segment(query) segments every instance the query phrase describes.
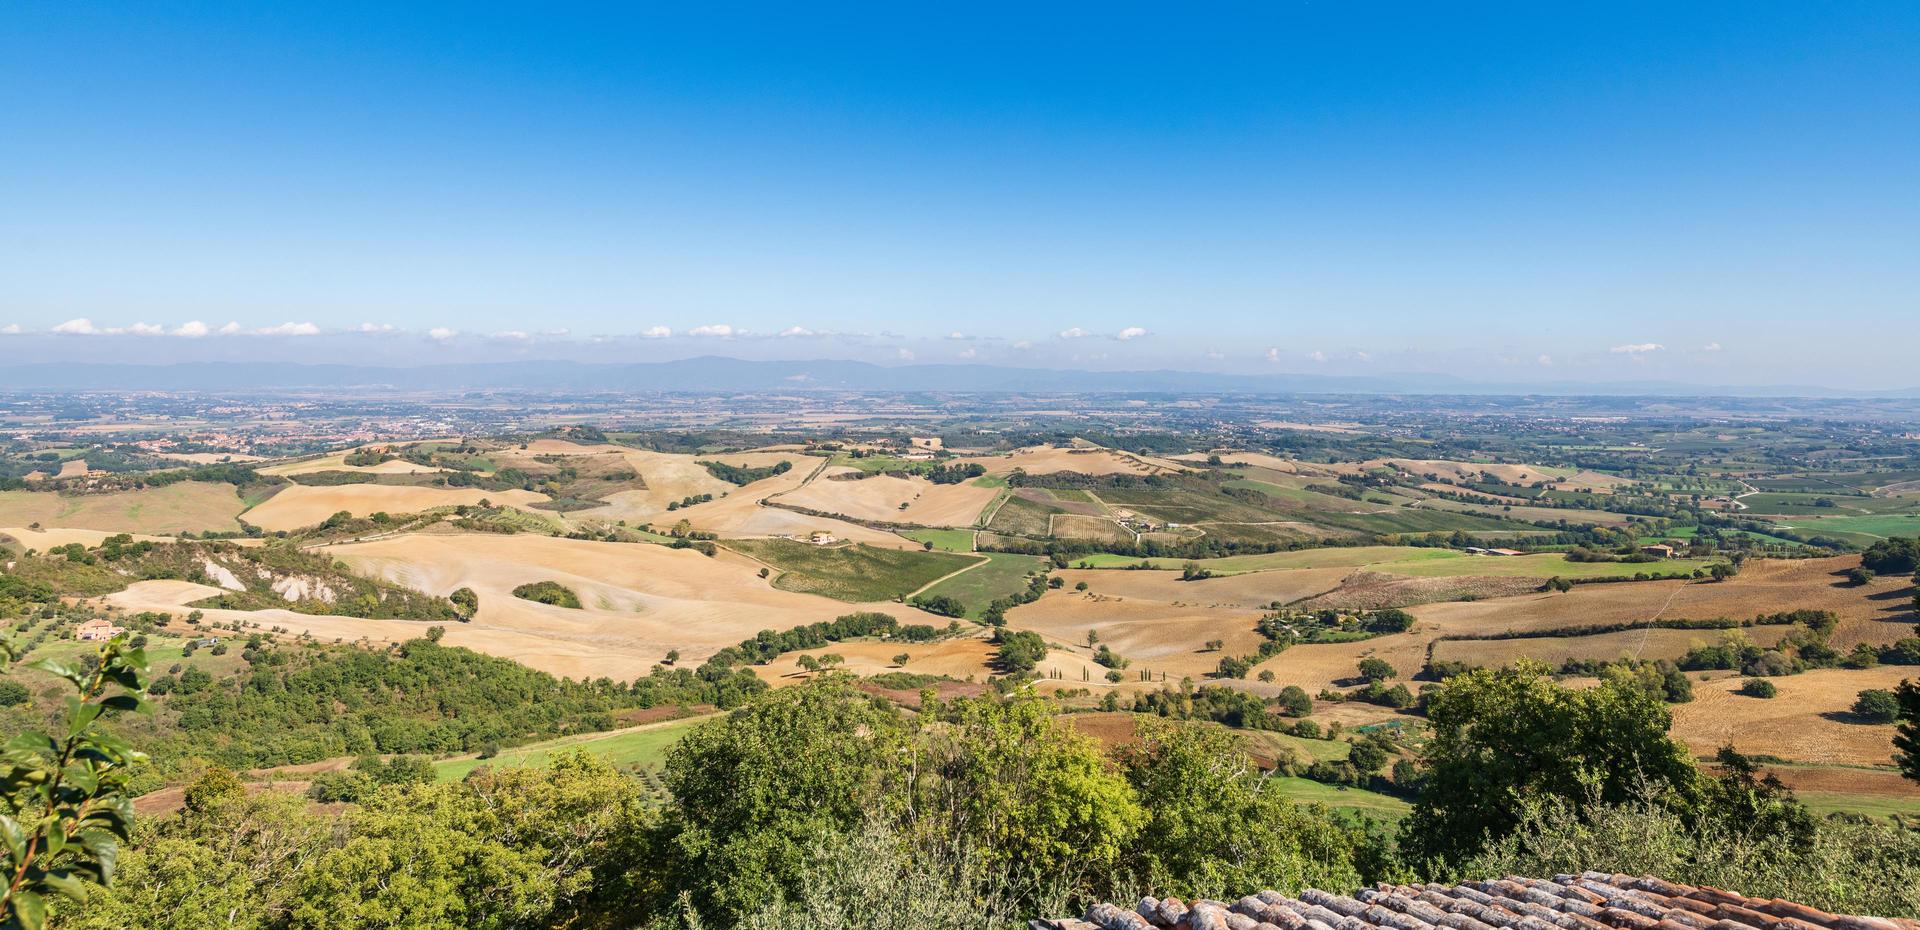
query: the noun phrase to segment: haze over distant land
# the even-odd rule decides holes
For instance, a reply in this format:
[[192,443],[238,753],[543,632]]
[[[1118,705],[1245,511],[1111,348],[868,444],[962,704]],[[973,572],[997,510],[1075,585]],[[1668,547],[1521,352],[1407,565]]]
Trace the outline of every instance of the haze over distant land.
[[1240,375],[1163,369],[1095,371],[1005,367],[980,364],[900,364],[888,366],[845,360],[751,361],[717,356],[653,363],[595,363],[536,361],[390,366],[212,362],[156,365],[77,363],[0,365],[0,390],[258,391],[384,387],[411,391],[492,390],[569,391],[862,391],[1215,393],[1236,394],[1358,394],[1801,397],[1920,398],[1920,386],[1881,391],[1847,390],[1813,384],[1715,385],[1655,380],[1605,382],[1480,380],[1447,375],[1414,373],[1368,376],[1277,374]]
[[13,3],[0,12],[0,362],[244,362],[409,365],[537,360],[660,362],[704,356],[1367,379],[1388,384],[1423,371],[1488,383],[1643,383],[1903,390],[1912,386],[1912,328],[1920,292],[1920,4],[1873,1],[1841,4],[1673,4],[1396,6],[1359,16],[1342,4],[1216,5],[1201,16],[1142,6],[970,5],[963,16],[908,5],[491,7],[421,2],[370,14],[350,3],[266,6]]

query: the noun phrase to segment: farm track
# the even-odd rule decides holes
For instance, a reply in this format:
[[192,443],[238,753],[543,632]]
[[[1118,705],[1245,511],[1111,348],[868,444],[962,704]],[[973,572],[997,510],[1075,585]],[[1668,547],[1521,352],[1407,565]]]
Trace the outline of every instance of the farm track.
[[984,565],[988,564],[993,560],[981,555],[976,562],[933,580],[904,596],[903,600],[910,599],[921,594],[935,586],[953,578],[979,568]]

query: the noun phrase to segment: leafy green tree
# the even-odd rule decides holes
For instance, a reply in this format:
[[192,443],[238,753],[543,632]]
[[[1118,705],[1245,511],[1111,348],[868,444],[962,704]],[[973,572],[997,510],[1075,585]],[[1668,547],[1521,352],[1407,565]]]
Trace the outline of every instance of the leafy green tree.
[[1900,702],[1894,692],[1882,689],[1867,689],[1859,692],[1851,709],[1854,714],[1873,723],[1892,723],[1900,716]]
[[449,601],[453,603],[457,612],[457,618],[462,622],[470,622],[477,613],[479,602],[478,595],[469,587],[460,587],[448,595]]
[[1114,773],[1097,746],[1062,722],[1047,704],[1029,691],[1004,700],[991,696],[954,702],[946,707],[941,730],[926,741],[924,768],[934,775],[913,807],[922,817],[917,826],[932,835],[960,841],[985,858],[990,866],[1023,869],[1028,876],[1073,881],[1104,874],[1129,846],[1145,817],[1126,782]]
[[[29,665],[69,682],[76,694],[68,697],[57,736],[30,729],[11,738],[0,752],[0,864],[8,883],[0,893],[0,925],[36,930],[44,926],[54,896],[83,902],[91,886],[111,884],[120,844],[131,838],[133,797],[127,787],[134,768],[147,758],[102,724],[113,715],[144,710],[145,652],[129,646],[123,634],[101,645],[86,669],[48,658]],[[0,639],[0,651],[12,660],[19,652],[11,638]]]
[[1401,842],[1416,862],[1433,859],[1456,864],[1513,831],[1525,806],[1551,801],[1620,803],[1645,785],[1683,805],[1697,803],[1700,793],[1699,776],[1685,748],[1668,737],[1671,716],[1660,698],[1632,684],[1615,680],[1576,692],[1555,684],[1535,662],[1498,670],[1480,669],[1457,675],[1432,693],[1427,706],[1433,733],[1423,753],[1427,776],[1415,808],[1402,825]]
[[1361,677],[1370,682],[1384,681],[1397,677],[1398,672],[1390,663],[1376,656],[1368,656],[1358,661],[1357,666]]
[[726,718],[694,729],[672,749],[665,766],[665,782],[674,802],[661,825],[660,847],[668,891],[687,893],[701,913],[733,920],[776,898],[799,892],[813,846],[856,829],[880,803],[886,781],[905,746],[906,734],[902,718],[893,710],[878,708],[836,675],[805,686],[782,689]]
[[1292,804],[1264,781],[1234,734],[1217,726],[1166,722],[1150,718],[1141,721],[1137,740],[1117,752],[1120,767],[1146,815],[1145,824],[1128,850],[1127,869],[1158,887],[1182,896],[1214,895],[1227,897],[1250,888],[1293,890],[1309,887],[1355,887],[1363,880],[1354,863],[1354,837],[1323,814]]
[[1029,631],[1009,632],[1003,629],[996,630],[994,639],[998,646],[997,661],[1002,670],[1014,674],[1031,673],[1045,657],[1048,651],[1044,639],[1036,633]]
[[287,926],[293,930],[340,928],[536,928],[604,923],[614,914],[638,917],[624,870],[643,855],[648,819],[638,784],[587,752],[574,752],[558,758],[551,770],[486,770],[466,783],[417,785],[376,795],[374,802],[349,817],[350,836],[301,869]]
[[1909,678],[1895,688],[1895,695],[1899,706],[1897,727],[1893,742],[1896,751],[1894,759],[1903,776],[1910,780],[1920,781],[1920,684]]

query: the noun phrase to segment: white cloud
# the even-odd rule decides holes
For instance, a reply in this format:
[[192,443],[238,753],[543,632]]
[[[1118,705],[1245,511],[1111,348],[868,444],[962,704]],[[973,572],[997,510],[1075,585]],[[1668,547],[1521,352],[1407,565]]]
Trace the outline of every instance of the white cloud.
[[529,333],[522,331],[500,331],[492,334],[492,338],[498,340],[521,341],[526,341],[532,339]]
[[1091,334],[1089,332],[1079,327],[1074,327],[1061,331],[1057,334],[1059,339],[1076,339],[1083,338]]
[[452,329],[444,327],[436,327],[428,330],[427,334],[432,340],[443,342],[449,341],[457,335],[456,331]]
[[1702,351],[1709,352],[1718,352],[1722,350],[1722,346],[1717,342],[1710,342],[1702,347]]
[[976,358],[978,354],[976,349],[969,347],[956,354],[958,358],[970,360]]
[[15,335],[22,333],[22,328],[17,322],[0,327],[0,335]]
[[53,328],[53,332],[63,334],[71,334],[90,335],[98,332],[90,320],[86,318],[76,318],[57,325]]
[[946,338],[950,340],[963,340],[969,338],[963,333],[957,330],[949,333]]
[[1148,331],[1142,327],[1134,326],[1122,329],[1116,335],[1117,340],[1128,341],[1147,335]]
[[142,322],[136,322],[127,328],[127,332],[134,335],[151,336],[164,334],[165,330],[163,326]]
[[911,361],[915,359],[915,353],[909,349],[901,348],[895,352],[898,358],[905,361]]
[[1021,340],[1013,343],[1012,348],[1019,350],[1029,350],[1032,346],[1032,342],[1025,340]]
[[274,336],[311,336],[320,334],[320,327],[310,322],[293,322],[289,321],[275,326],[261,328],[255,331],[257,335]]
[[1328,356],[1321,350],[1316,350],[1308,355],[1309,359],[1317,363],[1323,363],[1328,360]]
[[1278,363],[1281,361],[1280,350],[1277,348],[1271,347],[1266,350],[1265,355],[1266,360],[1271,363]]
[[648,328],[640,333],[642,338],[651,339],[662,339],[671,337],[674,331],[669,327],[656,325]]
[[730,338],[737,334],[735,328],[727,324],[710,324],[696,327],[688,331],[689,336],[700,337]]
[[209,335],[211,331],[207,324],[202,321],[194,320],[183,323],[173,331],[172,335],[189,338],[200,338]]
[[1214,349],[1207,349],[1203,354],[1205,358],[1212,360],[1219,360],[1224,358],[1224,354],[1218,350]]
[[241,332],[241,328],[239,324],[233,320],[222,326],[218,331],[221,335],[233,335]]
[[1552,367],[1554,363],[1553,358],[1547,354],[1542,354],[1537,357],[1536,362],[1540,367]]
[[1373,359],[1369,353],[1362,351],[1355,351],[1353,355],[1356,360],[1362,362],[1369,362]]
[[800,338],[811,337],[817,335],[814,331],[804,327],[796,325],[781,331],[778,335],[784,338]]
[[1664,349],[1663,345],[1655,343],[1642,343],[1620,345],[1610,348],[1609,352],[1613,354],[1623,354],[1637,356]]
[[397,327],[391,324],[383,323],[363,322],[357,328],[357,332],[368,334],[382,334],[397,332]]

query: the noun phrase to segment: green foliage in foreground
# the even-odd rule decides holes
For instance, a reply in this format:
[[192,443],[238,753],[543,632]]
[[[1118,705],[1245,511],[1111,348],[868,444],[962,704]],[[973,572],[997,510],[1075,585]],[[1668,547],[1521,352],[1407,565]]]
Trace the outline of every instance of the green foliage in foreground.
[[[6,884],[0,891],[0,926],[40,930],[56,894],[82,903],[93,886],[111,883],[121,843],[129,838],[134,814],[128,784],[134,769],[145,757],[102,725],[103,717],[142,710],[146,660],[142,650],[129,647],[124,637],[115,637],[90,656],[92,668],[75,667],[47,658],[33,665],[68,682],[76,694],[68,697],[60,726],[52,734],[30,730],[12,737],[0,753],[0,862]],[[12,639],[0,640],[0,649],[11,661],[16,652]]]
[[[1920,839],[1898,825],[1812,818],[1784,787],[1729,751],[1718,775],[1703,774],[1667,735],[1663,706],[1646,689],[1620,679],[1573,693],[1524,668],[1458,675],[1431,697],[1437,731],[1425,754],[1427,788],[1401,831],[1401,856],[1375,829],[1285,799],[1284,785],[1260,775],[1227,730],[1144,718],[1135,743],[1105,754],[1029,692],[944,702],[924,693],[922,713],[908,717],[835,674],[777,692],[691,732],[666,755],[663,805],[650,808],[641,783],[582,753],[560,753],[550,770],[478,768],[461,782],[427,783],[417,762],[366,763],[349,785],[357,805],[340,816],[313,811],[291,795],[245,793],[232,775],[214,768],[191,783],[183,813],[142,823],[113,888],[79,908],[59,905],[53,925],[91,930],[137,925],[163,930],[369,928],[742,928],[746,930],[1009,930],[1029,916],[1072,913],[1090,901],[1148,893],[1232,898],[1251,889],[1354,888],[1364,883],[1598,868],[1658,875],[1796,899],[1832,911],[1902,916],[1920,913]],[[1470,792],[1476,758],[1485,778]]]

